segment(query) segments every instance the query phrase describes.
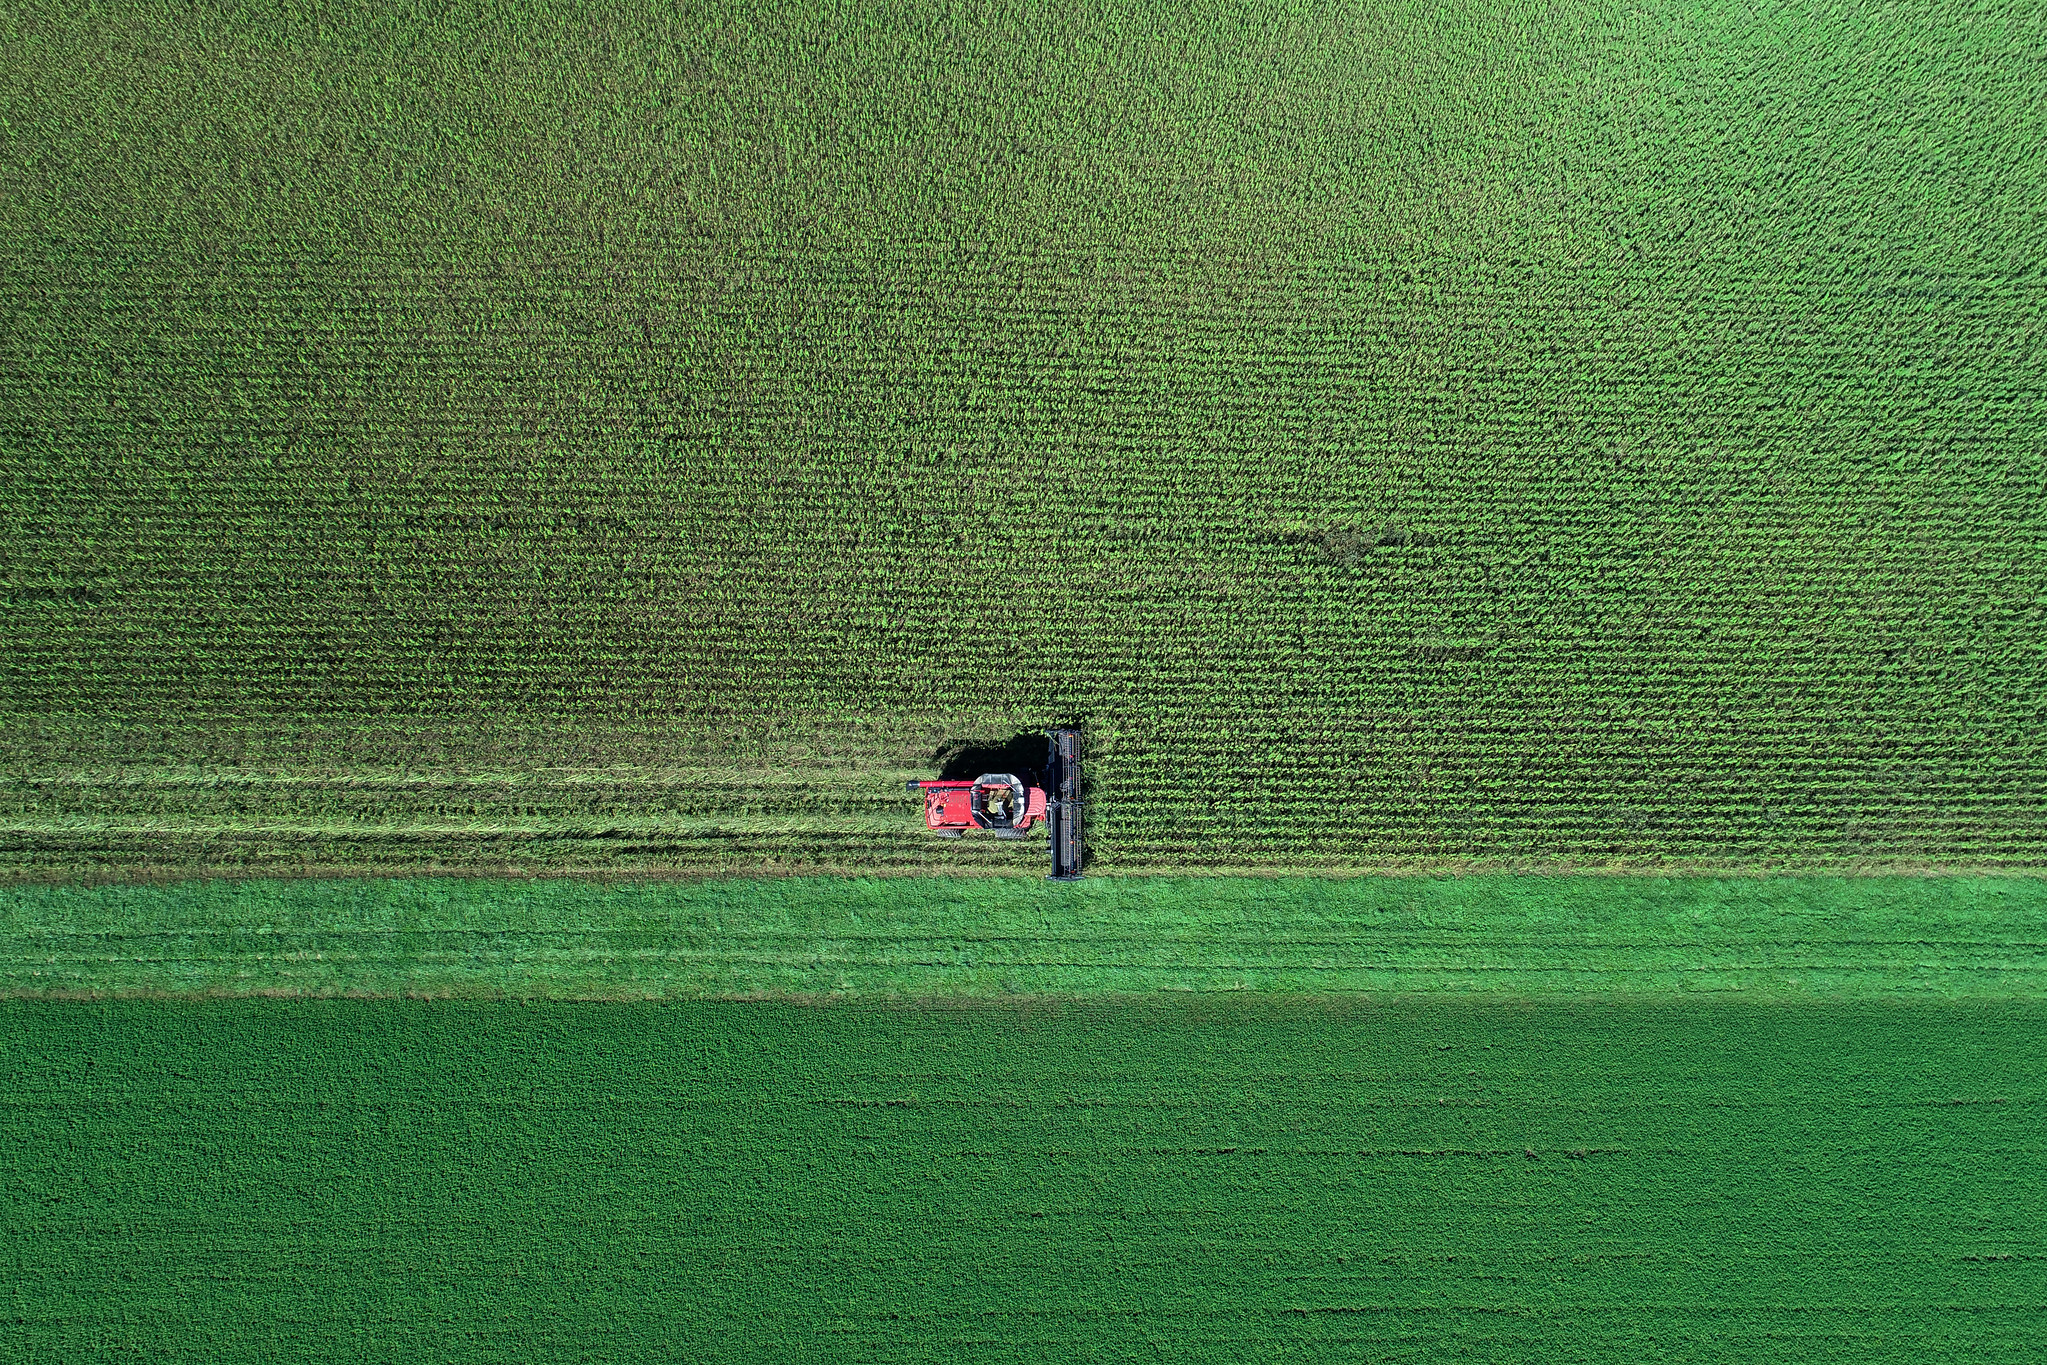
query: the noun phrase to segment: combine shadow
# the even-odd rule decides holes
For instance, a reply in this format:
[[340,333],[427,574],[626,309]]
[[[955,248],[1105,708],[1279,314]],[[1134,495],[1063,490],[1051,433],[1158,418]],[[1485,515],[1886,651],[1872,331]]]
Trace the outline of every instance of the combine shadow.
[[1037,784],[1043,776],[1049,741],[1042,732],[1025,732],[1003,742],[964,741],[943,745],[931,758],[940,766],[939,778],[948,781],[967,781],[986,773],[1003,772],[1016,774],[1028,784]]

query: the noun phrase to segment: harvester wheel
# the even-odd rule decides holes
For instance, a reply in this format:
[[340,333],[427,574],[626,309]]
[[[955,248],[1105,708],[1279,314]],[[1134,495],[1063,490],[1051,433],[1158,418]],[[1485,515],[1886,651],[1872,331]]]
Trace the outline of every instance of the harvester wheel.
[[938,837],[952,839],[959,839],[964,837],[964,830],[950,829],[952,830],[937,830],[932,832]]

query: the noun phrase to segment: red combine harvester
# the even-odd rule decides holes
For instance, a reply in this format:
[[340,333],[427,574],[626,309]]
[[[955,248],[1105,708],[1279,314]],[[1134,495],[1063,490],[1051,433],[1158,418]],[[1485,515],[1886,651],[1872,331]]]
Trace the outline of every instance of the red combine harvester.
[[961,838],[971,830],[985,830],[998,839],[1026,839],[1039,819],[1046,822],[1051,846],[1052,868],[1050,880],[1075,880],[1081,876],[1082,849],[1080,831],[1078,732],[1070,728],[1047,731],[1049,747],[1043,788],[1014,773],[987,773],[970,780],[910,781],[907,791],[923,795],[927,829],[943,838]]

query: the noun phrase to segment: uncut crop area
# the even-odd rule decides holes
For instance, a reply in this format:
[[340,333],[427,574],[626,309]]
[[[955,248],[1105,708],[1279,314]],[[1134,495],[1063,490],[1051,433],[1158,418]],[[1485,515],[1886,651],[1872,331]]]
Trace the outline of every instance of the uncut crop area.
[[1153,5],[713,4],[208,10],[30,3],[0,19],[0,876],[335,870],[1042,870],[1039,846],[928,840],[902,787],[949,750],[1063,722],[1086,729],[1092,870],[1983,870],[2047,864],[2047,15],[2034,3]]

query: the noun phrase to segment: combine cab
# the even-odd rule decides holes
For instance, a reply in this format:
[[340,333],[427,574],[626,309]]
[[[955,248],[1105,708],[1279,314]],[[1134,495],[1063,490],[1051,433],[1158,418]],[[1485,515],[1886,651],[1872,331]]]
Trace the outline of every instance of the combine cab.
[[1052,864],[1051,880],[1071,880],[1079,878],[1081,862],[1078,733],[1070,728],[1047,732],[1050,740],[1044,787],[1013,773],[986,773],[968,781],[910,781],[906,788],[913,794],[922,793],[927,829],[941,837],[959,838],[976,829],[1004,839],[1026,839],[1040,819],[1046,822],[1051,844]]

